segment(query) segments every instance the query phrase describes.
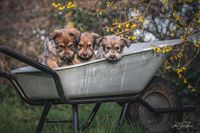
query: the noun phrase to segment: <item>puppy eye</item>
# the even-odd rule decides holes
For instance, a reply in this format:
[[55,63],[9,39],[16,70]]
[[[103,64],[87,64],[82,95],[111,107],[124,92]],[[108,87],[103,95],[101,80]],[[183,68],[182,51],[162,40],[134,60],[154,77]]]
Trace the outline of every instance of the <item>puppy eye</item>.
[[116,50],[119,50],[120,48],[121,47],[116,47]]
[[78,47],[81,48],[84,46],[81,44],[79,44]]
[[92,47],[91,43],[90,45],[89,43],[88,47]]
[[68,45],[68,48],[72,48],[73,44],[69,44],[71,45]]
[[59,45],[55,48],[62,49],[65,47],[61,45]]
[[110,47],[106,47],[106,50],[110,50]]

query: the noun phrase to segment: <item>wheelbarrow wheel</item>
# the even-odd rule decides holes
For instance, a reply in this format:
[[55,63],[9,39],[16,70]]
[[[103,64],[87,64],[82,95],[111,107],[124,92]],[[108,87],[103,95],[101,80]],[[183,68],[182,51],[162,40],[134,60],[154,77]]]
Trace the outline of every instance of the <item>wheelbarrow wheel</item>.
[[[151,112],[141,105],[140,105],[136,103],[129,106],[128,113],[129,119],[132,121],[139,120],[139,122],[151,131],[154,132],[167,132],[175,130],[170,127],[176,122],[178,122],[182,120],[182,113],[180,112],[173,113],[169,113],[155,114]],[[149,85],[143,95],[142,98],[153,107],[156,108],[178,107],[180,107],[182,106],[179,98],[175,91],[176,90],[171,89],[173,88],[167,84],[166,81],[160,78],[155,78]]]

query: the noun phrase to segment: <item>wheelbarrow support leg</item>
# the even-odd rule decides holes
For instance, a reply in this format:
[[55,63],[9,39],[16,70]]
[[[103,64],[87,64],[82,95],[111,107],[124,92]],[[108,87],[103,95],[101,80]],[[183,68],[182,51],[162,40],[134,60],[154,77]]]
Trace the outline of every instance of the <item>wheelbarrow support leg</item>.
[[87,122],[82,125],[81,126],[79,129],[83,130],[87,128],[89,126],[90,126],[91,123],[99,109],[101,105],[101,103],[97,103],[97,105],[96,103],[88,119],[87,118]]
[[35,133],[41,133],[42,130],[45,122],[46,120],[46,118],[51,107],[52,103],[50,102],[46,102],[48,103],[45,103],[43,111],[39,122],[36,129]]
[[130,104],[131,103],[125,103],[122,108],[120,116],[118,123],[118,125],[121,125],[124,121],[125,116],[128,108]]
[[79,125],[78,112],[78,105],[76,104],[74,105],[72,105],[73,121],[73,127],[74,133],[78,133],[79,131],[78,132]]

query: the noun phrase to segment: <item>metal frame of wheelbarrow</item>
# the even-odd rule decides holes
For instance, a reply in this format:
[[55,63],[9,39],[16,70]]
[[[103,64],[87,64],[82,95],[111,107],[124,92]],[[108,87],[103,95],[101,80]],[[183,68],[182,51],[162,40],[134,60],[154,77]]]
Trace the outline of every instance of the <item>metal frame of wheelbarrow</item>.
[[[56,71],[28,57],[14,51],[6,47],[2,46],[0,46],[0,52],[17,60],[29,65],[50,75],[51,75],[54,81],[59,97],[59,99],[47,99],[37,100],[29,98],[23,90],[23,89],[16,79],[15,75],[6,72],[0,71],[0,76],[9,80],[16,90],[18,94],[22,99],[25,103],[36,106],[44,106],[41,117],[36,129],[35,133],[40,133],[42,130],[43,126],[45,122],[68,122],[66,121],[53,121],[47,120],[47,116],[50,109],[53,104],[70,104],[72,107],[73,118],[72,120],[74,133],[78,133],[80,129],[82,130],[88,127],[91,123],[99,109],[102,103],[111,102],[115,102],[119,103],[122,107],[121,113],[119,119],[119,124],[123,123],[123,121],[126,115],[127,110],[130,104],[131,103],[136,102],[140,104],[146,108],[148,110],[153,113],[168,113],[177,112],[192,111],[196,110],[194,105],[189,105],[181,107],[159,108],[154,108],[144,100],[142,99],[140,95],[142,93],[136,94],[123,95],[115,96],[104,96],[98,97],[96,96],[92,97],[80,98],[72,99],[68,99],[64,94],[63,88],[61,83],[60,78]],[[81,104],[92,104],[90,103],[95,103],[95,105],[89,117],[85,123],[81,126],[79,128],[78,109],[78,105]]]

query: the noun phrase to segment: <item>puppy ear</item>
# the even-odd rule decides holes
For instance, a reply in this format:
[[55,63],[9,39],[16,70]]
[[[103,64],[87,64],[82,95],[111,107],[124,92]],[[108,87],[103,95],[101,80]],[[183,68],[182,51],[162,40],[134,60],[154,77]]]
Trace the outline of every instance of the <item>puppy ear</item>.
[[79,42],[80,38],[81,32],[74,28],[72,28],[68,30],[69,35],[73,37],[75,40],[75,42]]
[[96,33],[92,33],[92,34],[94,38],[95,43],[94,44],[96,51],[100,46],[101,42],[103,39],[103,37]]
[[121,38],[121,39],[128,48],[130,47],[131,43],[131,41],[125,38]]
[[62,32],[58,30],[54,30],[54,31],[49,33],[49,40],[55,39],[57,37],[62,37]]
[[107,39],[104,37],[102,37],[98,39],[98,45],[101,46],[106,45],[104,44],[103,42],[102,44],[103,40]]
[[91,34],[95,37],[93,38],[100,38],[101,36],[99,34],[91,32],[93,33]]

